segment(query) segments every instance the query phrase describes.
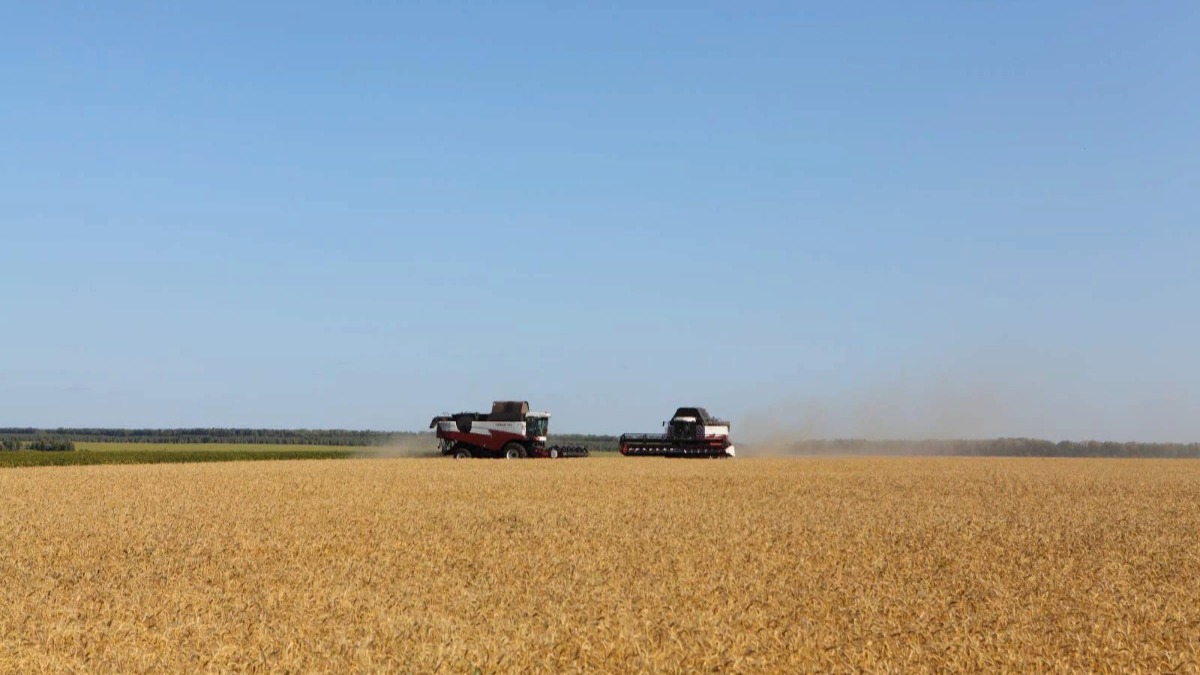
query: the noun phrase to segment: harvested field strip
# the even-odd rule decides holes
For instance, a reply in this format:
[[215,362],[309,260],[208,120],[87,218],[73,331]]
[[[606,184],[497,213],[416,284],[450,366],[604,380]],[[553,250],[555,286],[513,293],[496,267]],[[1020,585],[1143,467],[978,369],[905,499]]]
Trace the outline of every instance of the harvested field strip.
[[702,461],[596,458],[565,461],[366,460],[34,469],[0,471],[0,671],[29,673],[86,670],[93,672],[471,672],[803,672],[831,670],[993,672],[1197,672],[1200,626],[1200,463],[1185,460],[825,459]]
[[0,467],[60,466],[106,464],[138,464],[207,462],[251,460],[302,459],[331,459],[352,457],[361,454],[361,448],[291,445],[243,444],[152,444],[79,442],[74,452],[46,452],[32,451],[0,452]]
[[141,451],[174,452],[186,452],[198,450],[212,451],[263,452],[310,452],[326,450],[359,450],[364,448],[353,446],[337,446],[294,444],[221,443],[153,443],[131,442],[101,442],[83,441],[76,443],[76,448],[81,451],[100,452]]

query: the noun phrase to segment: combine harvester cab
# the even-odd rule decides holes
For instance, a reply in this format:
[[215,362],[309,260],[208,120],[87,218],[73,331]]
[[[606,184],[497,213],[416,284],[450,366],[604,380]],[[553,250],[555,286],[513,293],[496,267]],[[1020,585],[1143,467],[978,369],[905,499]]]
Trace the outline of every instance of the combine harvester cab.
[[620,437],[620,453],[629,456],[698,457],[723,458],[735,456],[735,448],[730,439],[730,422],[711,417],[703,407],[680,407],[670,421],[663,424],[667,429],[666,434],[625,434]]
[[434,429],[441,453],[460,459],[476,457],[503,457],[509,459],[532,457],[560,458],[589,456],[584,447],[555,445],[547,447],[547,437],[550,414],[546,412],[531,412],[527,401],[495,401],[491,413],[466,412],[437,416],[431,421],[430,428]]

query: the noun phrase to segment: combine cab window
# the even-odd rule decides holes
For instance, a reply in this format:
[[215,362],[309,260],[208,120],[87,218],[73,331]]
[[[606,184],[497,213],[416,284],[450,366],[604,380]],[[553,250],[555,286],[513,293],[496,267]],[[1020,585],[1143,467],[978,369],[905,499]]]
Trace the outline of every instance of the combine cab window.
[[701,437],[702,433],[702,429],[696,421],[689,419],[683,420],[673,420],[669,423],[668,430],[668,437],[674,439],[693,439]]
[[526,419],[527,425],[527,435],[531,437],[547,436],[548,424],[548,418],[542,417],[530,417]]

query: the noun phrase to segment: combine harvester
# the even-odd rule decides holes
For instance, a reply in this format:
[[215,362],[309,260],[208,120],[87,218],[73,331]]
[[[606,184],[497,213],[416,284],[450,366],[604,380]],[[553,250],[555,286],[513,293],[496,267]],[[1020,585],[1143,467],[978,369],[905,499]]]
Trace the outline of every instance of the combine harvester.
[[490,414],[471,412],[437,416],[431,422],[430,428],[435,429],[441,453],[460,459],[476,457],[503,457],[509,459],[532,457],[560,458],[565,457],[585,457],[589,455],[588,449],[578,446],[547,446],[547,437],[550,414],[545,412],[530,412],[528,401],[495,401]]
[[620,437],[620,453],[627,456],[702,457],[714,458],[735,457],[735,448],[730,439],[730,422],[712,418],[704,408],[692,407],[682,407],[677,409],[672,419],[664,424],[667,430],[665,434],[625,434]]

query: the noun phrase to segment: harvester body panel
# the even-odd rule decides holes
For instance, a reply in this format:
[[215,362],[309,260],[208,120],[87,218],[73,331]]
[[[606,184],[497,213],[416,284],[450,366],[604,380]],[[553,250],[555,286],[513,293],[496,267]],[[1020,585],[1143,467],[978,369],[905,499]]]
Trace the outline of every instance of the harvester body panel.
[[547,457],[554,458],[588,456],[588,450],[578,446],[547,446],[548,429],[550,414],[546,412],[531,412],[526,401],[495,401],[491,413],[466,412],[437,416],[431,421],[430,428],[434,429],[441,453],[458,457]]

